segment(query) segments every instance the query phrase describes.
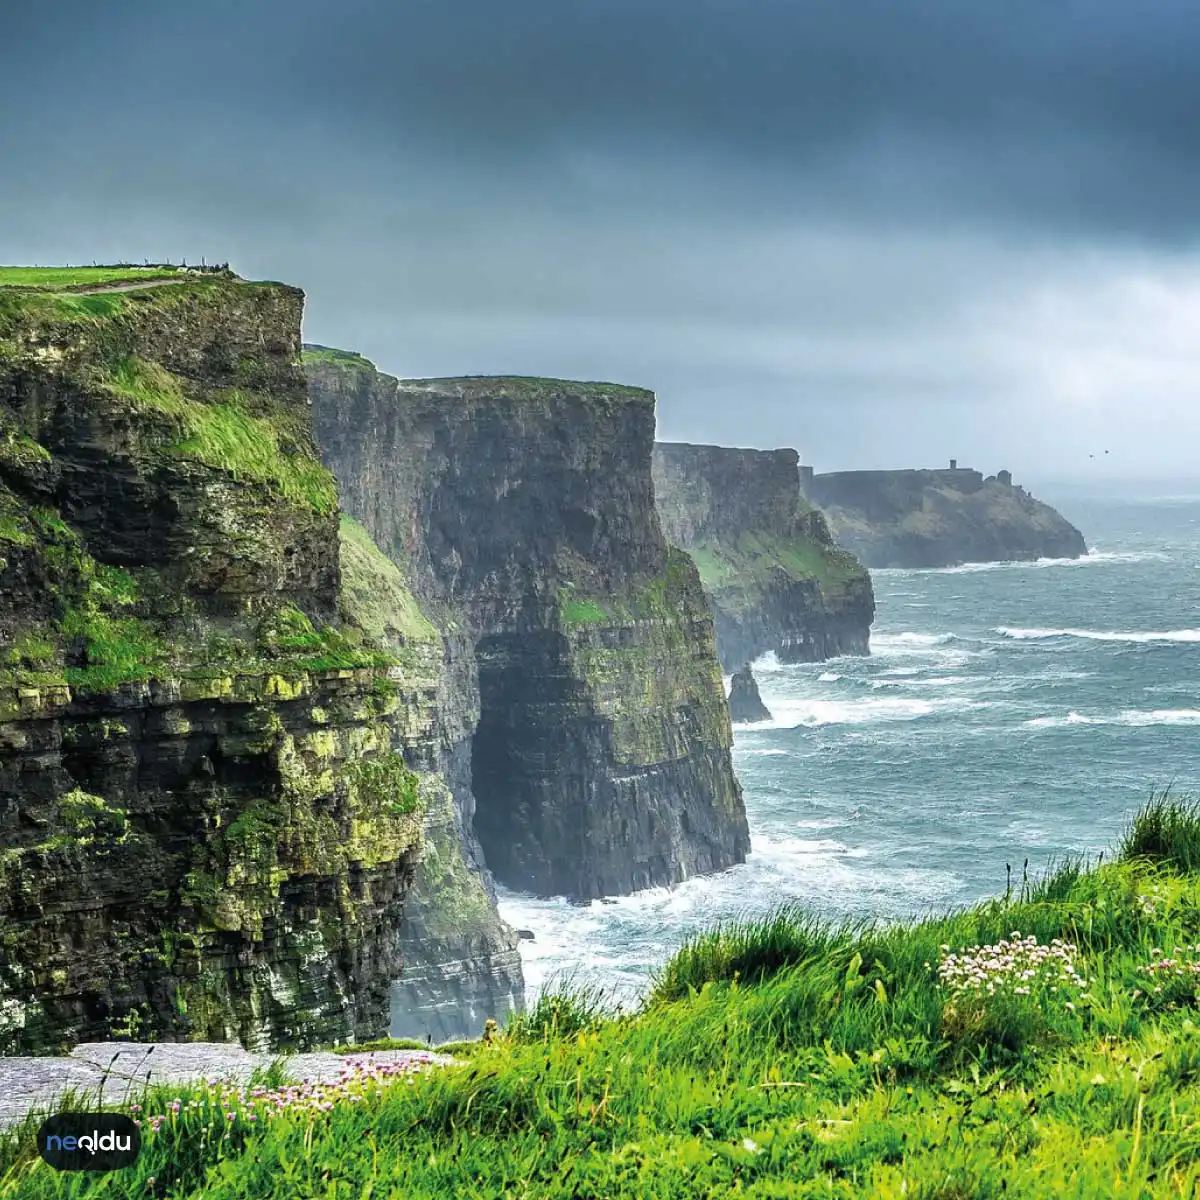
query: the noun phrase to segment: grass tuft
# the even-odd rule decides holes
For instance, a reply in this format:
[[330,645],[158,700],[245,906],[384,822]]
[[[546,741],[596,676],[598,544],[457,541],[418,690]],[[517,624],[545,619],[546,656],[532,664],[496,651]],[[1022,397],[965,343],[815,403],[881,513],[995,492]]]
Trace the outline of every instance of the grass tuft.
[[616,1010],[607,993],[601,988],[564,978],[541,992],[535,1004],[528,1010],[513,1014],[504,1035],[517,1043],[543,1042],[553,1038],[572,1038],[582,1033],[600,1028],[615,1016]]
[[1133,819],[1120,846],[1120,857],[1126,860],[1141,858],[1189,872],[1200,868],[1200,803],[1172,797],[1168,789],[1154,797]]
[[88,267],[36,267],[0,266],[0,286],[50,291],[68,288],[142,282],[181,277],[184,273],[179,267],[169,266],[142,267],[134,266]]

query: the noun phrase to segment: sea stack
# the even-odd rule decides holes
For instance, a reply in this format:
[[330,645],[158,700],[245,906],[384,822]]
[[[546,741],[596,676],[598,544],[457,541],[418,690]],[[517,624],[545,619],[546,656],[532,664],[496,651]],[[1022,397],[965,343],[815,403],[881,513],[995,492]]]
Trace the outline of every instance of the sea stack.
[[730,719],[735,722],[754,722],[770,720],[772,715],[763,702],[750,664],[746,663],[732,678],[729,699]]

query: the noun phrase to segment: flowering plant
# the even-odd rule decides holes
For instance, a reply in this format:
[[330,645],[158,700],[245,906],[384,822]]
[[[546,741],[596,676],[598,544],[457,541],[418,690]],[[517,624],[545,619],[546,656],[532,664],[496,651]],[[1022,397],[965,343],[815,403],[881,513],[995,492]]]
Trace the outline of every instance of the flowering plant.
[[937,969],[939,980],[954,996],[982,998],[1002,993],[1017,996],[1045,990],[1052,994],[1065,990],[1081,989],[1088,984],[1076,968],[1077,946],[1057,938],[1046,945],[1040,944],[1033,934],[1023,938],[1018,930],[993,945],[975,946],[957,953],[951,953],[948,945],[941,946],[944,956]]
[[1134,994],[1135,998],[1141,997],[1150,1002],[1176,1003],[1195,999],[1200,992],[1200,945],[1175,946],[1169,956],[1160,948],[1151,949],[1152,961],[1139,967],[1139,974],[1147,977],[1144,988],[1139,988]]
[[419,1052],[410,1057],[396,1061],[346,1060],[336,1080],[326,1081],[306,1079],[297,1084],[272,1088],[259,1087],[245,1088],[226,1082],[205,1084],[203,1093],[186,1100],[176,1098],[169,1101],[163,1113],[144,1113],[140,1104],[130,1104],[130,1111],[145,1133],[158,1134],[164,1127],[197,1121],[199,1125],[222,1129],[227,1138],[235,1127],[245,1128],[286,1116],[312,1118],[328,1112],[338,1103],[360,1103],[380,1094],[390,1085],[401,1080],[411,1083],[415,1073],[433,1061],[431,1054]]
[[1077,966],[1078,947],[1057,937],[1047,945],[1017,931],[994,944],[974,946],[955,953],[945,944],[936,972],[939,981],[950,995],[942,1014],[943,1032],[954,1041],[990,1041],[1014,1050],[1049,1033],[1048,1015],[1056,1006],[1073,1013],[1087,983]]

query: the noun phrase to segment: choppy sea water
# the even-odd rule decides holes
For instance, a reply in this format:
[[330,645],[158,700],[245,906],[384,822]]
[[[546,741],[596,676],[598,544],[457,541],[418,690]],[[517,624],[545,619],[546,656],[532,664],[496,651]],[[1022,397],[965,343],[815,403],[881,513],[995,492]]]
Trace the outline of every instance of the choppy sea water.
[[735,728],[734,766],[744,790],[753,844],[747,863],[720,874],[583,908],[503,891],[500,910],[509,921],[536,934],[521,948],[530,998],[548,981],[563,976],[601,985],[623,1000],[644,990],[649,975],[688,934],[719,920],[762,913],[789,899],[827,917],[921,915],[1004,891],[1006,861],[1018,879],[1026,857],[1033,875],[1062,855],[1110,850],[1132,812],[1165,785],[1200,796],[1200,495],[1193,499],[1059,503],[1094,548],[1085,560],[872,572],[878,607],[870,658],[785,667],[769,655],[755,664],[760,690],[774,720]]

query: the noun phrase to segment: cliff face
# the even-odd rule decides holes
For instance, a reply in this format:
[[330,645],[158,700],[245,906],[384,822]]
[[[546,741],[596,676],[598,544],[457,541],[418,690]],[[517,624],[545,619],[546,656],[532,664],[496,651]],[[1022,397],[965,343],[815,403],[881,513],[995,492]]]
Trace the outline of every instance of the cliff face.
[[766,651],[775,651],[782,661],[818,661],[840,654],[868,654],[869,630],[875,611],[870,577],[853,555],[835,545],[823,518],[800,495],[797,453],[789,449],[766,451],[658,442],[654,448],[653,473],[656,502],[667,540],[687,551],[695,562],[714,611],[718,652],[724,669],[732,671]]
[[587,898],[665,884],[742,861],[749,846],[745,814],[729,755],[731,735],[707,608],[691,561],[665,544],[653,507],[650,463],[654,416],[652,393],[613,385],[518,379],[460,379],[398,382],[346,357],[317,351],[309,365],[315,424],[323,455],[343,483],[345,502],[392,558],[411,563],[414,586],[423,603],[455,620],[469,637],[478,671],[481,717],[471,745],[474,825],[489,866],[500,880],[516,888]]
[[[378,566],[354,557],[340,531],[336,484],[316,456],[299,353],[300,291],[219,275],[128,291],[87,294],[0,288],[0,1049],[22,1052],[125,1032],[169,1038],[237,1039],[254,1048],[299,1046],[381,1033],[387,1026],[389,982],[401,972],[397,928],[420,848],[422,812],[441,735],[433,726],[441,644],[405,594],[370,632],[363,601],[386,595]],[[373,636],[387,632],[395,652]]]
[[499,917],[494,889],[473,826],[475,801],[471,790],[470,741],[479,718],[479,692],[470,648],[449,621],[447,636],[439,635],[414,602],[407,581],[395,562],[385,557],[359,523],[344,517],[343,564],[355,567],[343,590],[361,627],[402,662],[406,689],[412,697],[411,719],[399,733],[412,763],[427,773],[423,795],[423,854],[406,901],[399,943],[402,969],[391,985],[390,1036],[442,1041],[478,1035],[488,1017],[500,1018],[523,1005],[524,985],[516,932]]
[[1082,534],[1054,509],[1035,499],[1021,487],[1012,485],[1008,471],[986,479],[976,470],[960,469],[845,472],[814,476],[810,486],[809,497],[824,509],[835,537],[873,567],[944,567],[969,562],[1033,560],[1042,557],[1076,558],[1088,552]]

